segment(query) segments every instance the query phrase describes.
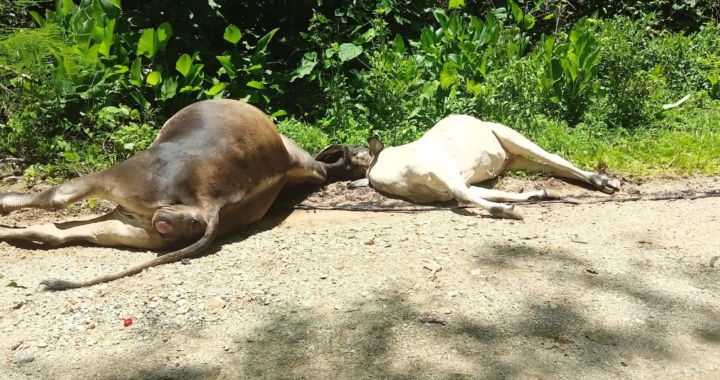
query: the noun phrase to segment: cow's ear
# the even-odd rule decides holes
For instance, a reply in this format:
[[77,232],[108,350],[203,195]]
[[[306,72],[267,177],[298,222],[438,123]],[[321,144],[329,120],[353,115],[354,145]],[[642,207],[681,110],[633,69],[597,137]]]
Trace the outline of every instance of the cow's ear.
[[368,139],[368,142],[370,150],[374,157],[377,157],[384,148],[384,145],[377,136],[373,136]]

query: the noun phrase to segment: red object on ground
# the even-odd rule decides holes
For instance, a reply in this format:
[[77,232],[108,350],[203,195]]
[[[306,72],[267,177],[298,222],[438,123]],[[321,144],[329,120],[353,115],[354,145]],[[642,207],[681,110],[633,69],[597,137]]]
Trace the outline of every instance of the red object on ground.
[[129,318],[124,320],[124,326],[128,326],[132,325],[133,321],[132,322],[132,318]]

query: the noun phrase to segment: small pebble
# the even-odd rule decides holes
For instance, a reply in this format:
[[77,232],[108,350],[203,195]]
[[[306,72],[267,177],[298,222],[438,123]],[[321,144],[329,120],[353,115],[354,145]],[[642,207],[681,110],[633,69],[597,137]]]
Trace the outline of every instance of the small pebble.
[[27,352],[22,354],[21,354],[19,358],[20,363],[29,363],[34,361],[35,357],[32,353]]

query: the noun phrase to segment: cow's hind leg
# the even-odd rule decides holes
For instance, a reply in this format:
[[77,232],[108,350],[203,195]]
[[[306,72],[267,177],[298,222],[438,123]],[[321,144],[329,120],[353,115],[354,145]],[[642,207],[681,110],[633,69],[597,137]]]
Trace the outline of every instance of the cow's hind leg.
[[495,135],[498,139],[505,150],[512,156],[525,156],[537,161],[514,159],[515,162],[510,164],[506,170],[519,170],[540,171],[549,172],[538,165],[546,164],[545,168],[550,167],[554,170],[554,174],[562,177],[569,178],[578,179],[591,184],[600,190],[607,193],[612,193],[620,189],[620,181],[600,174],[582,170],[576,167],[568,161],[558,155],[547,152],[531,141],[516,131],[508,127],[498,124],[493,123],[492,128]]
[[98,176],[91,174],[86,176],[77,178],[64,183],[44,190],[36,193],[24,194],[13,192],[0,194],[0,214],[6,214],[17,209],[28,208],[53,209],[62,209],[73,203],[93,196],[97,189],[95,183]]
[[306,183],[320,184],[325,182],[327,178],[326,164],[317,161],[308,153],[297,145],[290,139],[283,135],[281,135],[284,145],[288,153],[290,161],[290,169],[287,174],[285,188],[291,188]]
[[427,162],[435,169],[430,172],[441,182],[442,182],[460,204],[468,205],[472,204],[480,207],[488,211],[491,215],[499,217],[517,219],[523,219],[522,214],[514,205],[509,205],[490,201],[480,196],[475,192],[471,191],[457,169],[457,166],[447,158],[443,157],[435,157]]
[[499,190],[482,188],[482,187],[471,186],[470,191],[476,196],[490,201],[505,202],[517,202],[526,201],[533,198],[542,199],[558,199],[560,198],[558,193],[549,189],[543,189],[529,192],[515,193],[507,192]]
[[127,216],[122,214],[117,209],[112,212],[99,217],[84,221],[73,221],[61,223],[55,223],[19,228],[0,227],[0,240],[11,239],[18,239],[38,242],[53,245],[59,245],[67,242],[78,241],[85,241],[102,246],[127,246],[146,249],[159,249],[165,247],[161,238],[152,233],[149,221],[144,229],[142,220],[136,219],[129,223]]

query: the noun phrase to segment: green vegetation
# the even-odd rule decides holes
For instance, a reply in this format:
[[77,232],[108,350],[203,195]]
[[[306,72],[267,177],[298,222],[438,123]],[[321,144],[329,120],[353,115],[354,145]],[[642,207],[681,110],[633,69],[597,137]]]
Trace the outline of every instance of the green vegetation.
[[184,0],[170,7],[165,0],[13,0],[0,6],[0,155],[14,155],[35,163],[26,175],[54,179],[105,168],[146,148],[166,119],[182,107],[199,100],[222,97],[247,100],[274,117],[280,130],[312,152],[332,142],[359,144],[375,133],[393,146],[417,139],[437,121],[451,113],[465,113],[514,127],[549,150],[556,152],[587,169],[602,167],[629,175],[719,173],[720,165],[720,7],[711,0],[644,1],[556,0],[449,1],[411,0],[354,1],[346,0],[269,0],[260,5],[248,2]]

